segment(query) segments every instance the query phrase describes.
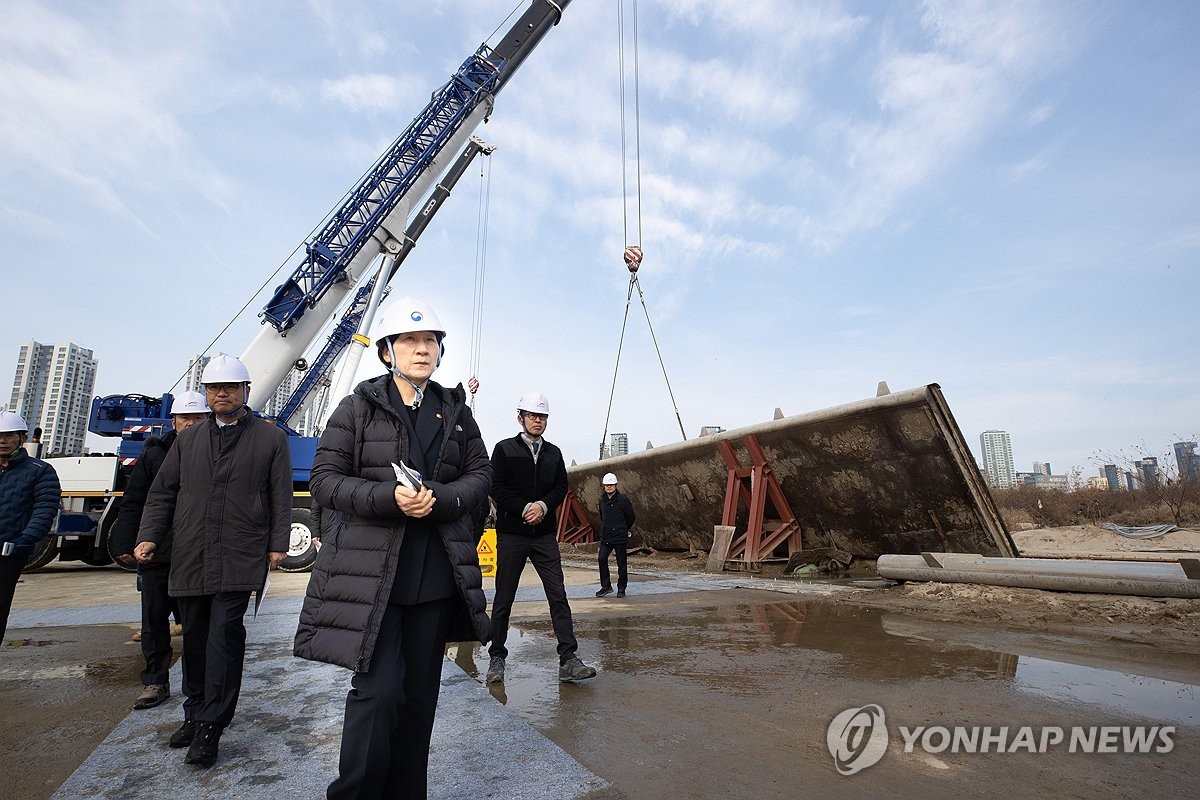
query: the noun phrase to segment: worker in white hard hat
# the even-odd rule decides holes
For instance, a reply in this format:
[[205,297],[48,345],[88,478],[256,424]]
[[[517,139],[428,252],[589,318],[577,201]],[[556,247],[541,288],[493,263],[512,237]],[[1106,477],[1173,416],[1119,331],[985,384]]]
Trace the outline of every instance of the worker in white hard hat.
[[[335,535],[324,540],[312,572],[293,648],[298,657],[344,666],[354,672],[346,700],[338,775],[327,790],[326,798],[425,797],[430,743],[437,706],[446,641],[487,641],[490,629],[470,513],[486,501],[492,473],[487,452],[461,384],[450,390],[432,379],[442,356],[447,332],[434,309],[416,297],[400,297],[382,307],[374,333],[378,357],[387,373],[360,383],[336,408],[321,436],[311,472],[310,489],[316,503],[340,517]],[[440,795],[454,794],[445,786]]]
[[238,358],[220,353],[209,360],[200,378],[210,416],[178,433],[150,489],[140,521],[135,556],[141,565],[152,563],[170,539],[169,593],[177,600],[183,621],[183,722],[168,740],[171,747],[188,747],[185,762],[206,768],[216,761],[221,734],[235,715],[245,658],[246,630],[243,619],[252,593],[262,594],[268,571],[278,565],[289,549],[293,489],[290,450],[286,434],[272,422],[253,415],[248,403],[251,378],[247,368]]
[[635,519],[634,509],[629,498],[618,490],[618,479],[614,473],[608,472],[601,479],[603,492],[599,502],[599,511],[601,523],[600,542],[598,553],[600,588],[596,593],[597,598],[612,594],[613,588],[611,582],[608,562],[610,553],[615,553],[618,575],[616,597],[625,598],[628,580],[627,559],[627,546]]
[[19,414],[0,410],[0,640],[6,631],[8,617],[19,576],[36,544],[49,534],[60,506],[60,484],[55,470],[46,462],[32,456],[24,449],[28,431],[26,423]]
[[116,559],[127,566],[137,565],[141,604],[141,626],[139,640],[145,663],[141,676],[142,691],[134,701],[133,709],[142,710],[158,706],[170,697],[169,672],[173,657],[171,615],[181,619],[176,600],[170,596],[168,586],[170,564],[171,536],[167,536],[156,549],[153,560],[139,565],[133,554],[142,514],[150,487],[179,433],[206,420],[211,413],[203,394],[186,390],[173,398],[170,413],[172,428],[164,436],[146,439],[141,454],[130,470],[118,508],[118,515],[110,536],[110,546]]
[[558,641],[559,681],[572,682],[593,678],[597,672],[578,657],[571,610],[567,599],[557,535],[556,510],[565,500],[568,487],[564,459],[558,447],[543,438],[550,411],[548,399],[541,392],[533,391],[522,396],[517,403],[517,420],[522,432],[496,444],[491,457],[493,476],[491,496],[496,506],[497,553],[496,588],[492,612],[493,635],[489,650],[490,659],[486,683],[503,683],[508,652],[506,644],[510,616],[521,574],[527,561],[531,561],[541,580],[549,606],[553,628]]

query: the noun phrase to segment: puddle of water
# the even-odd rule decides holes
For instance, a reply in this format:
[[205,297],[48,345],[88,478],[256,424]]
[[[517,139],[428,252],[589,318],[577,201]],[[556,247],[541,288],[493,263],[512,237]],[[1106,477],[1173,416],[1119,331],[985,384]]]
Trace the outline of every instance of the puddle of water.
[[[489,688],[493,696],[596,772],[640,800],[686,797],[765,798],[844,795],[850,788],[831,766],[824,735],[831,718],[849,707],[879,702],[892,724],[1041,725],[1179,724],[1194,732],[1200,724],[1200,659],[1173,662],[1171,680],[1140,675],[1095,643],[1054,641],[1065,660],[1056,661],[1036,635],[1013,638],[968,621],[946,625],[845,604],[798,601],[759,603],[693,595],[655,598],[655,607],[574,616],[581,657],[600,671],[599,677],[580,685],[557,683],[557,656],[548,618],[522,622],[510,630],[506,682]],[[1180,752],[1153,761],[1044,761],[1035,769],[1008,759],[968,760],[958,757],[890,754],[853,793],[948,798],[961,796],[968,786],[988,785],[1013,796],[1128,796],[1146,793],[1177,797],[1191,774]],[[457,657],[460,664],[471,658],[480,681],[489,661],[484,648]],[[960,776],[934,791],[929,783],[933,761],[940,775]],[[1074,652],[1092,667],[1069,663]]]
[[1021,655],[1017,664],[1014,683],[1020,690],[1054,699],[1100,706],[1155,722],[1165,721],[1193,725],[1200,724],[1200,686],[1111,670],[1101,669]]
[[[895,696],[893,684],[917,681],[954,681],[962,693],[980,682],[1093,710],[1101,714],[1200,726],[1200,670],[1194,683],[1165,680],[1119,670],[1077,665],[1024,654],[987,649],[979,644],[988,634],[985,626],[960,625],[968,641],[957,641],[942,628],[925,627],[919,618],[899,618],[876,609],[837,604],[796,601],[775,603],[692,608],[685,613],[640,615],[604,619],[577,615],[576,632],[581,644],[581,655],[604,673],[635,676],[639,682],[682,681],[725,698],[749,700],[771,694],[783,680],[797,686],[852,680],[878,686],[879,697]],[[556,682],[557,659],[548,621],[518,626],[510,630],[507,681],[493,694],[536,724],[555,725],[565,689]],[[486,651],[475,655],[481,671],[486,670]]]

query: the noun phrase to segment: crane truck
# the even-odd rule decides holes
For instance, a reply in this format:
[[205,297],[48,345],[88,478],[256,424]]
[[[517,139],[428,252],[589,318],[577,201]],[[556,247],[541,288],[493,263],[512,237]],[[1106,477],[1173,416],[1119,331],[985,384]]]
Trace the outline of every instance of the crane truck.
[[[292,393],[280,406],[274,421],[289,435],[294,486],[290,549],[280,568],[291,571],[310,570],[316,555],[311,524],[308,478],[318,439],[297,434],[289,424],[303,414],[322,390],[329,393],[328,409],[350,391],[375,312],[400,264],[474,158],[493,149],[472,133],[492,114],[495,97],[549,30],[557,24],[570,0],[534,0],[494,47],[483,43],[432,96],[430,101],[305,244],[303,255],[289,278],[276,289],[261,313],[262,329],[240,356],[253,377],[250,400],[273,396],[294,370],[300,376]],[[51,458],[63,488],[63,507],[53,532],[31,556],[25,569],[38,569],[57,558],[99,565],[113,562],[108,536],[119,512],[121,492],[130,469],[140,455],[146,439],[170,430],[171,395],[117,394],[93,399],[89,419],[89,432],[121,439],[116,455]]]

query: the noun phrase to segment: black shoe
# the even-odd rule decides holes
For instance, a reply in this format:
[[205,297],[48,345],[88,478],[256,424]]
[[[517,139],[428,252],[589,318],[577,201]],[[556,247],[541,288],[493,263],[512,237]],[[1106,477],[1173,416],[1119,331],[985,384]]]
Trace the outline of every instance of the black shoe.
[[595,593],[595,597],[602,597],[612,593],[613,591],[612,586],[603,587]]
[[217,758],[219,741],[223,728],[220,724],[202,722],[197,724],[196,733],[185,759],[186,763],[206,768],[211,767]]
[[623,589],[619,589],[616,594],[617,599],[618,598],[622,598],[626,597],[626,591]]
[[197,723],[191,720],[187,720],[170,736],[169,745],[172,748],[180,748],[189,746],[192,742],[195,736]]

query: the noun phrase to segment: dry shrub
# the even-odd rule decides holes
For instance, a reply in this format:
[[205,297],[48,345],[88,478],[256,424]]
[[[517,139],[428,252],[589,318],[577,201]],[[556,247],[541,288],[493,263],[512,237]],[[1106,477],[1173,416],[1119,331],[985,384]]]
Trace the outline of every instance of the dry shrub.
[[[1006,490],[993,490],[993,495],[1007,524],[1011,527],[1018,523],[1029,522],[1041,527],[1057,527],[1105,522],[1133,526],[1165,524],[1173,521],[1171,511],[1159,499],[1145,491],[1117,492],[1098,489],[1082,489],[1070,492],[1034,487],[1020,487]],[[1200,509],[1193,507],[1189,515],[1192,525],[1200,520]]]

